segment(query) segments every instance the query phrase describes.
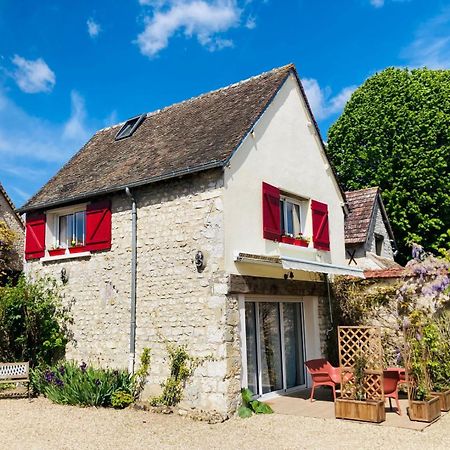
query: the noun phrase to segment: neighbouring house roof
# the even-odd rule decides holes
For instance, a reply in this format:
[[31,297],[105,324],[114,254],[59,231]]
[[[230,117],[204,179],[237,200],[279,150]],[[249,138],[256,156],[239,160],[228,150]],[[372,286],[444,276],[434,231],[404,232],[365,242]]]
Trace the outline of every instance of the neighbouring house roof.
[[[320,134],[294,66],[289,64],[249,79],[148,114],[132,136],[121,140],[114,140],[123,123],[98,131],[84,146],[52,179],[18,211],[25,212],[49,207],[121,190],[127,187],[134,187],[199,171],[224,166],[268,106],[289,75],[293,73],[297,79],[313,123],[321,142]],[[344,200],[346,195],[341,191]]]
[[392,278],[401,278],[407,273],[405,268],[401,267],[392,267],[390,268],[374,270],[365,270],[364,273],[366,279]]
[[11,208],[12,212],[15,216],[19,224],[22,228],[24,228],[24,224],[20,215],[17,213],[13,202],[9,196],[1,183],[0,184],[0,195],[4,195],[3,196],[8,204]]
[[346,245],[350,245],[361,244],[367,242],[372,221],[375,217],[376,207],[377,201],[381,212],[385,226],[391,240],[395,240],[390,224],[381,196],[378,186],[369,188],[353,191],[349,191],[345,192],[348,208],[348,213],[345,222],[345,241]]

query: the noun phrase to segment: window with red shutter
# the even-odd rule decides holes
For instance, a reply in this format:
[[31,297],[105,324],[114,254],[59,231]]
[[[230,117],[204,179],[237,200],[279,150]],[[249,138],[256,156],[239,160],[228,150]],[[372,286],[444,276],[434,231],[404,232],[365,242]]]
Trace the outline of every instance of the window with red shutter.
[[86,237],[85,244],[86,250],[94,251],[103,250],[109,250],[111,247],[111,204],[109,200],[93,203],[92,203],[87,206],[86,213]]
[[45,214],[27,214],[26,221],[25,253],[25,260],[37,259],[45,256],[45,240],[46,218]]
[[280,212],[280,189],[263,182],[262,187],[263,207],[262,205],[263,215],[263,237],[270,240],[279,241],[281,237]]
[[312,218],[313,236],[313,240],[314,248],[321,250],[330,251],[329,225],[328,212],[328,208],[326,204],[313,200],[311,202]]

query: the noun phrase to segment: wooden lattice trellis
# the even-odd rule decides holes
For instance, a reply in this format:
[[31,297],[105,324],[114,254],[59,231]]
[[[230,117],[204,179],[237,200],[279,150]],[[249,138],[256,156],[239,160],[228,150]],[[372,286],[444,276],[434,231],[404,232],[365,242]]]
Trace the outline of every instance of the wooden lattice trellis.
[[357,387],[355,381],[355,363],[359,357],[363,357],[366,363],[364,371],[364,378],[362,383],[364,400],[384,400],[383,379],[383,355],[381,341],[381,329],[377,327],[351,326],[338,327],[339,361],[341,372],[341,398],[355,400]]

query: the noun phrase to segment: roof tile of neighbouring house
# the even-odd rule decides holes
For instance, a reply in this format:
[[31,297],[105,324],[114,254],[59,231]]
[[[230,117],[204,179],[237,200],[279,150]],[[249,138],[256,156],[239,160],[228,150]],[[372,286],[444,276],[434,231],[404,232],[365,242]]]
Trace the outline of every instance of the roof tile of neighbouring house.
[[131,137],[116,141],[115,137],[122,124],[98,131],[85,145],[49,182],[19,210],[24,211],[87,197],[97,194],[116,191],[126,186],[135,186],[203,169],[223,166],[264,111],[291,71],[297,76],[294,65],[290,64],[238,83],[171,106],[149,114]]
[[347,201],[349,212],[345,221],[345,244],[356,244],[363,243],[366,241],[372,217],[374,207],[379,190],[378,186],[355,191],[347,191],[345,194]]

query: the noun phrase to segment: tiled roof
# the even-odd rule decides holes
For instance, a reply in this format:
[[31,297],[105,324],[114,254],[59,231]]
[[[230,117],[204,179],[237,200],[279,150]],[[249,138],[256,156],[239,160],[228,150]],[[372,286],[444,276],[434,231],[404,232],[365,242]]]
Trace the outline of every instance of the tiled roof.
[[383,269],[375,270],[368,270],[364,271],[364,274],[366,279],[380,278],[399,278],[405,275],[406,271],[406,269],[402,267],[396,267],[394,268]]
[[217,90],[149,114],[131,137],[116,141],[115,137],[122,124],[98,131],[90,140],[46,185],[19,210],[25,211],[76,200],[99,194],[117,191],[127,186],[132,187],[196,171],[223,166],[264,111],[291,71],[297,76],[294,65],[287,65],[222,89]]
[[345,221],[345,244],[356,244],[363,243],[366,241],[372,217],[374,207],[377,197],[379,191],[378,187],[374,187],[355,191],[349,191],[345,193],[349,211]]

